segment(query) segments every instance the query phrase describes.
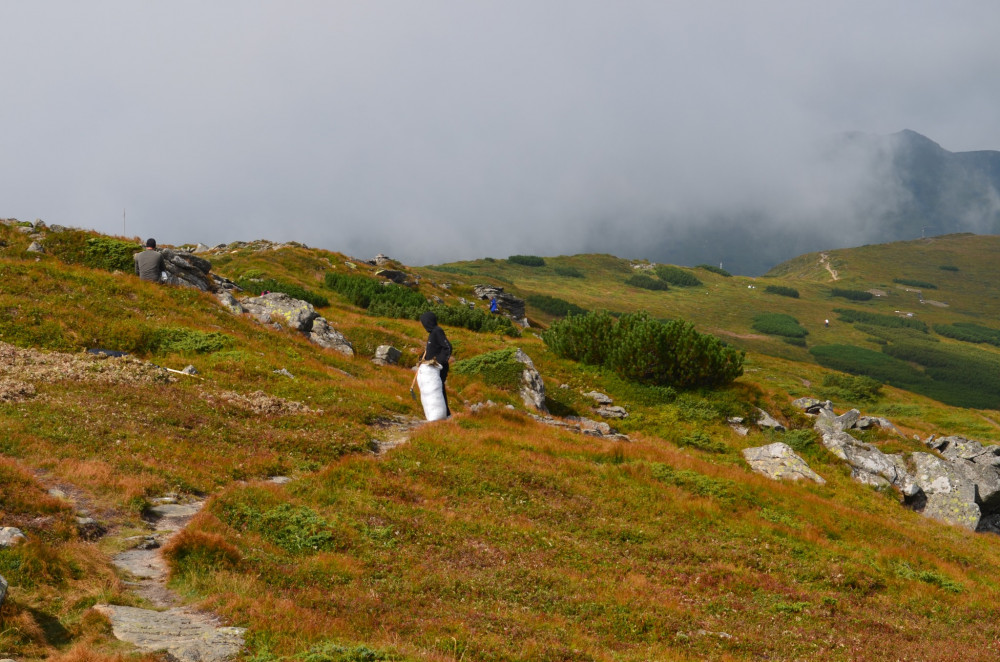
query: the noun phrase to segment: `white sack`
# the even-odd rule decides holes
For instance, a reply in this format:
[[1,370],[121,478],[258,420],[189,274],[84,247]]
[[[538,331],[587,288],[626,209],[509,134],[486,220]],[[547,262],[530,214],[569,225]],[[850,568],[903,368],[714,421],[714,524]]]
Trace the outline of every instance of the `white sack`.
[[445,419],[447,415],[447,410],[444,397],[443,386],[440,376],[441,367],[435,364],[420,364],[417,373],[417,383],[419,388],[421,401],[427,421],[433,421]]

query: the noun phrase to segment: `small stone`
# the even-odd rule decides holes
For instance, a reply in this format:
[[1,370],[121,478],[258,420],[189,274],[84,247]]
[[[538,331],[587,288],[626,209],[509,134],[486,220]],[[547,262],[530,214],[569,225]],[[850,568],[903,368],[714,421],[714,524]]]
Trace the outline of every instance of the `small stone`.
[[197,375],[198,373],[197,369],[193,365],[189,365],[180,371],[183,373],[190,375]]
[[294,375],[284,368],[272,371],[276,374],[284,376],[293,379],[295,378]]
[[26,541],[26,537],[20,529],[15,527],[2,527],[0,530],[0,549],[5,548],[13,547]]
[[281,485],[289,483],[292,481],[292,478],[285,476],[272,476],[267,480],[272,483]]
[[605,405],[609,405],[613,404],[613,399],[609,396],[603,393],[596,391],[592,391],[584,394],[584,396],[592,399],[599,404]]

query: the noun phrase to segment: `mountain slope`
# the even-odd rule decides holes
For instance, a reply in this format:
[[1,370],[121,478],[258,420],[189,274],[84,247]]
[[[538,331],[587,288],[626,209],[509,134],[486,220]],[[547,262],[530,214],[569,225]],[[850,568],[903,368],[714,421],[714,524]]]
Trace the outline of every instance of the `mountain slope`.
[[[408,394],[414,360],[426,334],[415,321],[370,316],[321,284],[326,272],[374,276],[375,268],[330,251],[268,244],[233,246],[207,256],[222,275],[236,279],[251,271],[324,293],[330,304],[319,311],[352,341],[359,355],[352,358],[312,345],[302,335],[226,313],[209,294],[142,283],[132,276],[64,264],[54,256],[25,253],[28,237],[0,224],[0,332],[12,355],[31,351],[0,377],[2,525],[23,526],[30,544],[0,551],[0,572],[12,585],[1,612],[0,650],[19,659],[121,659],[105,621],[88,608],[96,602],[139,604],[108,558],[144,530],[139,514],[165,492],[208,496],[206,508],[168,550],[173,585],[186,599],[249,631],[244,660],[474,659],[629,660],[654,659],[831,659],[987,660],[996,656],[998,539],[939,524],[902,507],[895,495],[855,483],[847,467],[818,443],[807,418],[788,404],[801,394],[835,398],[838,411],[854,406],[891,417],[907,437],[871,432],[866,438],[886,451],[922,448],[909,436],[954,433],[1000,440],[994,412],[970,412],[889,387],[872,403],[822,384],[827,372],[805,351],[752,329],[758,311],[795,313],[823,341],[865,338],[846,323],[820,327],[831,277],[825,267],[756,280],[693,270],[704,285],[655,293],[623,283],[636,269],[608,255],[547,258],[544,268],[486,261],[404,271],[421,276],[418,292],[456,304],[478,282],[494,282],[517,294],[544,293],[590,308],[649,309],[658,317],[687,317],[752,350],[745,375],[726,390],[678,393],[627,383],[604,371],[556,358],[530,328],[519,339],[447,327],[459,360],[513,345],[525,349],[543,375],[552,412],[597,418],[587,391],[608,393],[630,416],[611,423],[633,441],[619,442],[578,434],[536,421],[517,393],[453,371],[447,382],[457,417],[404,432],[420,409]],[[781,439],[794,444],[827,484],[778,483],[749,471],[739,451]],[[56,485],[86,498],[109,532],[98,544],[84,542],[74,525],[72,505],[45,492]],[[177,327],[227,338],[224,347],[196,350],[138,342],[160,329]],[[794,429],[789,436],[755,428],[743,438],[725,421],[761,405]],[[106,378],[128,365],[139,374],[164,375],[153,366],[196,366],[199,379],[169,374],[170,379]],[[402,366],[376,366],[368,359],[383,341],[403,349]],[[850,280],[870,263],[845,252],[829,259]],[[94,342],[132,352],[130,361],[81,356]],[[798,300],[764,293],[769,281],[800,288]],[[400,433],[409,439],[380,455],[370,449]],[[945,294],[971,289],[958,271]],[[554,319],[529,304],[529,318],[548,322]],[[934,308],[944,321],[967,313]]]

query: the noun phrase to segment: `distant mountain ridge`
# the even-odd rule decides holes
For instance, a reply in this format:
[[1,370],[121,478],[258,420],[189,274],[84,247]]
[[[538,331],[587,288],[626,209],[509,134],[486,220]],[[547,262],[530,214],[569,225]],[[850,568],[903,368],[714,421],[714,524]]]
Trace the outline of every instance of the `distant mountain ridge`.
[[729,272],[756,276],[784,261],[804,253],[963,232],[982,234],[1000,234],[1000,151],[950,152],[925,136],[908,129],[889,135],[874,135],[857,132],[839,135],[829,144],[820,158],[831,180],[846,172],[860,183],[850,194],[857,198],[843,201],[841,216],[818,217],[798,223],[773,220],[765,210],[747,210],[738,214],[718,215],[686,228],[671,228],[668,234],[647,244],[649,259],[676,264],[722,263]]

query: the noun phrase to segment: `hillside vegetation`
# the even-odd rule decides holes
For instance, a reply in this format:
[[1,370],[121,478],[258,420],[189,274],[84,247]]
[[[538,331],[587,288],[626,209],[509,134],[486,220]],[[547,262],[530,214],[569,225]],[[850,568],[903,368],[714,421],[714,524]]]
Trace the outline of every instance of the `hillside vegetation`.
[[[159,654],[132,656],[94,604],[145,605],[110,559],[148,531],[142,518],[159,496],[204,497],[207,505],[166,549],[171,587],[185,601],[246,630],[245,662],[365,660],[992,660],[998,655],[1000,538],[938,523],[903,507],[896,492],[860,485],[841,461],[818,442],[811,420],[789,403],[800,396],[831,398],[838,413],[852,407],[891,419],[903,434],[859,433],[886,452],[927,451],[914,436],[961,434],[987,443],[1000,440],[998,391],[982,370],[981,401],[965,401],[951,360],[994,368],[998,286],[987,276],[1000,246],[998,238],[958,236],[802,256],[757,279],[685,268],[700,283],[654,291],[625,283],[637,273],[659,278],[672,271],[603,255],[483,260],[405,270],[428,305],[488,311],[471,288],[488,283],[527,300],[530,326],[518,336],[457,323],[445,326],[458,362],[447,382],[453,418],[417,426],[423,411],[408,391],[427,334],[416,320],[372,308],[372,290],[338,285],[376,277],[376,267],[342,254],[295,244],[239,243],[201,255],[228,279],[268,279],[314,293],[322,315],[352,342],[355,357],[320,348],[300,334],[229,313],[207,292],[148,284],[111,266],[62,257],[54,239],[46,254],[25,252],[31,238],[14,226],[0,225],[0,526],[19,526],[29,540],[0,552],[0,573],[11,585],[0,613],[0,654],[20,661],[166,660]],[[710,389],[634,381],[632,373],[562,357],[541,338],[583,311],[608,312],[602,319],[635,320],[657,338],[656,321],[743,363]],[[588,392],[607,393],[629,416],[607,421],[630,442],[586,435],[539,421],[510,383],[485,370],[517,348],[529,355],[544,379],[550,414],[601,419]],[[750,471],[740,451],[781,440],[794,447],[826,483],[777,482]],[[743,437],[726,422],[732,416],[754,421],[760,406],[791,428],[785,434],[753,426]],[[891,372],[860,380],[839,372],[875,373],[880,361],[909,367],[906,380]],[[399,365],[373,365],[375,349],[388,343],[403,351]],[[85,536],[75,518],[82,508],[102,523],[103,535]],[[868,302],[832,297],[832,288],[881,291]],[[895,326],[870,315],[842,321],[838,308],[926,324]],[[82,232],[59,240],[78,248],[98,235]],[[128,352],[122,360],[85,354],[95,348]],[[894,279],[934,282],[932,296]],[[798,298],[765,292],[767,285],[795,289]],[[162,371],[191,365],[196,376]],[[420,302],[399,293],[403,308]]]

